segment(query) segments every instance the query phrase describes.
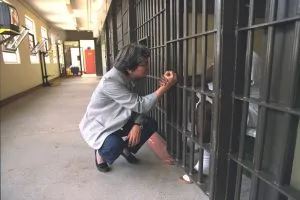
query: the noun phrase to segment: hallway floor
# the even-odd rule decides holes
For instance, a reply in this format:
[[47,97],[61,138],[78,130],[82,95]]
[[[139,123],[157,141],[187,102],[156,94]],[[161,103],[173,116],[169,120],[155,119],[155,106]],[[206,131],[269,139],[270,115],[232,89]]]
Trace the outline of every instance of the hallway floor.
[[95,78],[71,78],[56,81],[52,87],[40,88],[25,96],[1,108],[1,200],[40,200],[44,199],[49,200],[112,200],[116,199],[141,200],[186,200],[204,200],[208,199],[196,185],[183,183],[179,179],[184,173],[181,168],[165,164],[145,145],[137,155],[141,160],[141,164],[135,165],[128,164],[125,159],[120,157],[114,164],[111,172],[107,173],[98,172],[94,164],[94,153],[82,139],[78,129],[78,124],[84,112],[90,97],[99,80]]

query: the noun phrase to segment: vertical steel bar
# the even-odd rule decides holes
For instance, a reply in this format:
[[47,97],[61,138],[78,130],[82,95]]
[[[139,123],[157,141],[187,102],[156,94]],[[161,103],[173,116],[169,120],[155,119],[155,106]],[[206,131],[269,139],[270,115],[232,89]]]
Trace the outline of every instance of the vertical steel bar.
[[[241,174],[241,170],[240,166],[233,161],[228,158],[228,178],[227,176],[226,200],[236,199],[236,198],[239,194],[239,190],[240,189],[236,190],[237,186],[240,185]],[[232,117],[230,145],[229,153],[232,155],[238,151],[238,138],[240,131],[239,121],[241,117],[242,109],[240,105],[236,103],[234,99],[232,99],[233,108],[232,113]],[[239,77],[240,74],[237,69],[241,66],[243,62],[243,58],[238,57],[240,49],[244,49],[244,42],[239,42],[240,35],[237,31],[235,51],[235,67],[233,95],[237,92],[239,93],[239,89],[236,88],[241,88],[241,80],[244,80]],[[244,5],[241,5],[241,1],[237,1],[237,13],[235,16],[237,19],[234,29],[235,28],[236,31],[239,27],[239,22],[244,20],[239,16],[239,9]],[[244,17],[246,15],[241,15]]]
[[137,27],[137,20],[136,11],[135,2],[137,1],[128,1],[129,5],[128,6],[128,25],[129,25],[128,29],[129,43],[133,43],[137,41],[136,37]]
[[137,21],[136,25],[135,29],[136,27],[136,36],[138,42],[139,36],[139,27],[140,21],[139,14],[140,16],[139,11],[139,6],[138,2],[140,1],[136,0],[135,0],[135,4],[136,16],[136,23]]
[[[267,40],[267,47],[265,67],[264,78],[262,92],[261,97],[263,100],[267,102],[269,97],[270,83],[271,82],[272,64],[273,55],[272,51],[274,43],[274,29],[273,25],[268,27]],[[255,145],[254,150],[255,148],[254,157],[254,169],[256,170],[260,170],[262,161],[263,154],[263,150],[264,138],[266,133],[264,132],[266,120],[267,110],[265,107],[261,107],[260,110],[260,119],[261,119],[258,124]],[[252,176],[251,183],[250,199],[253,200],[257,198],[258,183],[258,179],[256,176]],[[272,21],[275,19],[276,13],[275,14],[276,4],[277,0],[271,0],[270,3],[270,12],[268,17],[268,21]]]
[[211,195],[210,198],[213,200],[216,194],[214,192],[217,178],[216,177],[216,167],[218,164],[218,158],[216,154],[217,153],[218,141],[217,142],[218,137],[219,129],[218,131],[219,125],[219,107],[221,95],[220,92],[220,68],[221,46],[221,40],[222,34],[221,30],[222,22],[222,10],[224,2],[220,0],[215,0],[214,9],[214,26],[217,31],[214,38],[215,43],[214,44],[214,66],[213,85],[215,96],[213,100],[212,111],[213,109],[212,120],[211,145],[210,162],[210,168],[209,175],[210,173],[209,182],[209,191]]
[[[146,17],[145,18],[147,22],[145,25],[146,32],[145,30],[146,33],[146,36],[149,36],[150,35],[149,30],[149,1],[146,1],[145,9],[144,13],[145,11],[145,15]],[[149,41],[147,41],[148,45],[149,48],[150,46]]]
[[[251,65],[252,61],[253,37],[253,30],[249,30],[247,34],[247,44],[246,55],[245,68],[245,72],[244,89],[243,93],[244,97],[249,95],[250,87]],[[244,152],[244,148],[245,136],[247,127],[248,105],[250,105],[246,102],[243,102],[242,107],[242,118],[240,135],[238,159],[242,160],[243,158]],[[239,199],[240,195],[241,185],[242,171],[242,167],[238,165],[235,193],[235,200]],[[254,6],[254,0],[250,0],[249,7],[248,27],[249,26],[251,26],[253,22]]]
[[112,13],[112,28],[111,32],[112,31],[113,53],[113,59],[114,61],[117,55],[118,49],[118,45],[117,28],[117,24],[116,13],[117,15],[116,8],[116,2],[113,1],[112,4],[113,9],[111,9]]
[[[163,73],[163,66],[164,52],[163,43],[164,31],[163,33],[164,29],[164,13],[165,11],[161,13],[159,17],[160,24],[158,25],[160,25],[159,30],[160,28],[160,49],[159,47],[160,53],[160,57],[159,68],[159,72],[158,76],[160,77]],[[160,11],[163,10],[164,6],[163,1],[165,0],[160,0]]]
[[[173,8],[174,6],[174,0],[170,0],[170,40],[173,40],[174,38],[174,12]],[[173,157],[174,153],[173,155],[174,149],[174,139],[173,128],[170,128],[170,140],[171,138],[170,145],[170,152]],[[172,63],[170,62],[170,64],[173,65],[174,63],[173,58],[174,60],[173,54],[174,46],[172,42],[170,45],[170,60],[171,62],[172,59]],[[168,107],[170,107],[166,110],[170,111],[170,118],[168,119],[171,124],[173,121],[173,109],[172,109],[170,104],[168,104]],[[170,102],[174,103],[173,102],[173,98],[170,98]],[[171,95],[170,93],[169,95]]]
[[123,16],[124,12],[123,14],[123,8],[124,2],[121,2],[121,12],[120,10],[121,14],[121,30],[122,44],[122,49],[124,46],[124,27],[123,20]]
[[[158,52],[157,48],[154,48],[155,56],[155,72],[154,77],[157,77],[158,71]],[[155,47],[157,46],[158,42],[158,33],[159,31],[157,27],[158,27],[158,21],[156,16],[153,20],[155,21]],[[157,11],[157,0],[154,0],[154,8],[155,12],[154,12],[156,15]],[[155,112],[155,119],[158,120],[159,113],[156,107]]]
[[107,65],[106,71],[110,65],[111,67],[110,58],[110,46],[111,46],[109,38],[109,32],[108,19],[106,19],[104,27],[105,31],[105,35],[106,47],[106,67]]
[[145,36],[145,23],[144,25],[145,19],[145,11],[144,13],[145,9],[144,11],[145,7],[145,0],[142,0],[141,3],[141,12],[142,16],[141,14],[142,23],[141,27],[142,33],[141,38],[144,38]]
[[[176,134],[176,160],[179,161],[180,155],[179,157],[180,151],[180,144],[181,140],[180,139],[179,124],[180,113],[179,109],[181,105],[180,104],[179,100],[180,96],[179,97],[180,90],[181,89],[177,87],[176,90],[176,119],[176,129],[177,127]],[[176,3],[176,10],[177,18],[176,25],[177,23],[176,29],[177,39],[181,37],[180,32],[181,31],[180,28],[180,11],[181,7],[180,4],[180,0],[177,0]],[[180,70],[179,68],[181,67],[180,64],[180,57],[181,59],[180,50],[180,43],[178,40],[176,44],[177,45],[176,60],[176,70],[178,74]]]
[[[292,107],[296,106],[300,106],[298,101],[298,105],[296,105],[297,103],[297,90],[300,83],[299,82],[299,78],[298,80],[296,79],[300,76],[299,59],[300,37],[300,21],[297,21],[295,24],[294,46],[293,50],[292,61],[292,72],[293,76],[291,82],[291,86],[292,86],[289,93],[290,93],[290,100],[289,105],[292,105]],[[300,3],[298,0],[298,13],[300,13]]]
[[[164,6],[165,10],[164,17],[164,46],[165,44],[164,50],[165,48],[164,55],[164,71],[166,71],[169,64],[168,53],[169,55],[169,48],[170,46],[166,43],[170,37],[170,0],[164,0]],[[168,151],[169,149],[169,131],[167,128],[167,123],[168,115],[167,110],[168,112],[167,105],[168,99],[166,94],[165,94],[163,99],[163,103],[165,112],[164,121],[164,131],[166,135],[167,147]]]
[[[207,56],[207,35],[203,35],[201,39],[201,52],[202,56],[201,75],[201,91],[205,91],[206,81],[206,76]],[[204,123],[205,117],[205,105],[206,97],[207,96],[202,93],[201,92],[200,117],[200,126],[201,134],[199,138],[199,142],[201,147],[203,147],[203,135],[205,130],[204,127],[205,121]],[[207,4],[206,0],[202,0],[202,27],[201,31],[204,32],[207,30],[207,8],[206,4]],[[198,183],[202,183],[203,181],[203,150],[202,148],[200,149],[199,160]]]
[[[195,133],[195,93],[193,90],[191,97],[191,122],[191,141],[190,152],[189,169],[189,173],[191,176],[193,171],[194,165],[194,155],[195,145],[194,143]],[[191,64],[192,70],[192,89],[195,90],[195,83],[196,63],[196,39],[194,38],[192,38],[191,50],[192,52],[192,60]],[[192,35],[196,34],[196,6],[195,1],[193,1],[192,8],[192,16],[191,31]]]
[[[182,166],[185,167],[186,163],[186,159],[187,141],[187,136],[186,138],[187,129],[187,88],[188,66],[188,57],[187,40],[184,40],[183,43],[183,79],[184,77],[183,84],[183,118],[182,122],[183,132],[182,138],[183,142],[182,157]],[[184,6],[183,25],[183,36],[185,37],[187,36],[188,22],[187,3],[188,3],[187,0],[184,1]]]
[[138,39],[141,39],[142,37],[142,27],[141,29],[142,25],[142,18],[141,17],[142,13],[141,4],[142,0],[140,0],[138,6],[139,13],[138,18],[140,23],[139,24],[138,28],[139,32],[139,36]]

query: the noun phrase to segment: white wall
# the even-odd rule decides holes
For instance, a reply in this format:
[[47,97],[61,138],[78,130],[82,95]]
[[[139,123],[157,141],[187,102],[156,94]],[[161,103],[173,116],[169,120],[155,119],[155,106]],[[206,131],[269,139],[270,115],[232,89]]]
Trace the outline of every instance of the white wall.
[[[26,36],[22,42],[19,47],[20,57],[20,64],[5,64],[3,60],[2,52],[0,52],[0,100],[2,100],[27,90],[32,88],[42,83],[40,63],[34,64],[30,64],[30,57],[28,37]],[[38,41],[41,40],[41,26],[45,27],[48,31],[48,36],[51,40],[51,34],[55,36],[56,40],[64,38],[64,32],[54,28],[44,20],[23,1],[15,0],[8,0],[8,2],[14,6],[17,10],[19,15],[20,26],[25,24],[25,14],[29,17],[34,20],[35,24],[36,34]],[[49,75],[54,75],[48,78],[50,80],[59,76],[58,64],[53,62],[52,56],[50,58],[50,62],[47,66],[47,70]],[[51,41],[48,42],[51,44]]]

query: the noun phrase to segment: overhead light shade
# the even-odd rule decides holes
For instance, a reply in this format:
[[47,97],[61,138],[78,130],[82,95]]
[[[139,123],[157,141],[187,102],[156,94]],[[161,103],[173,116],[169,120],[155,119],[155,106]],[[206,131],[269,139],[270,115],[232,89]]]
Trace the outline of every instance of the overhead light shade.
[[79,2],[76,0],[70,0],[70,3],[72,7],[72,9],[79,9],[80,7],[80,2]]
[[68,12],[71,14],[73,13],[73,10],[71,4],[66,4]]
[[76,17],[76,23],[78,27],[84,27],[85,25],[85,20],[82,18],[80,18]]

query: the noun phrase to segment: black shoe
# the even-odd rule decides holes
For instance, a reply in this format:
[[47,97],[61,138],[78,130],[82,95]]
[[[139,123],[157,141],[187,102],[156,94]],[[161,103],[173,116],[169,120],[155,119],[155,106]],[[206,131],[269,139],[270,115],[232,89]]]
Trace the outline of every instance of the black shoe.
[[127,155],[126,154],[122,152],[121,154],[129,163],[133,164],[137,164],[139,162],[139,158],[138,160],[134,155],[130,153]]
[[106,172],[110,171],[110,168],[106,162],[105,162],[98,164],[97,161],[97,157],[96,156],[97,150],[95,150],[95,162],[97,169],[101,172]]

